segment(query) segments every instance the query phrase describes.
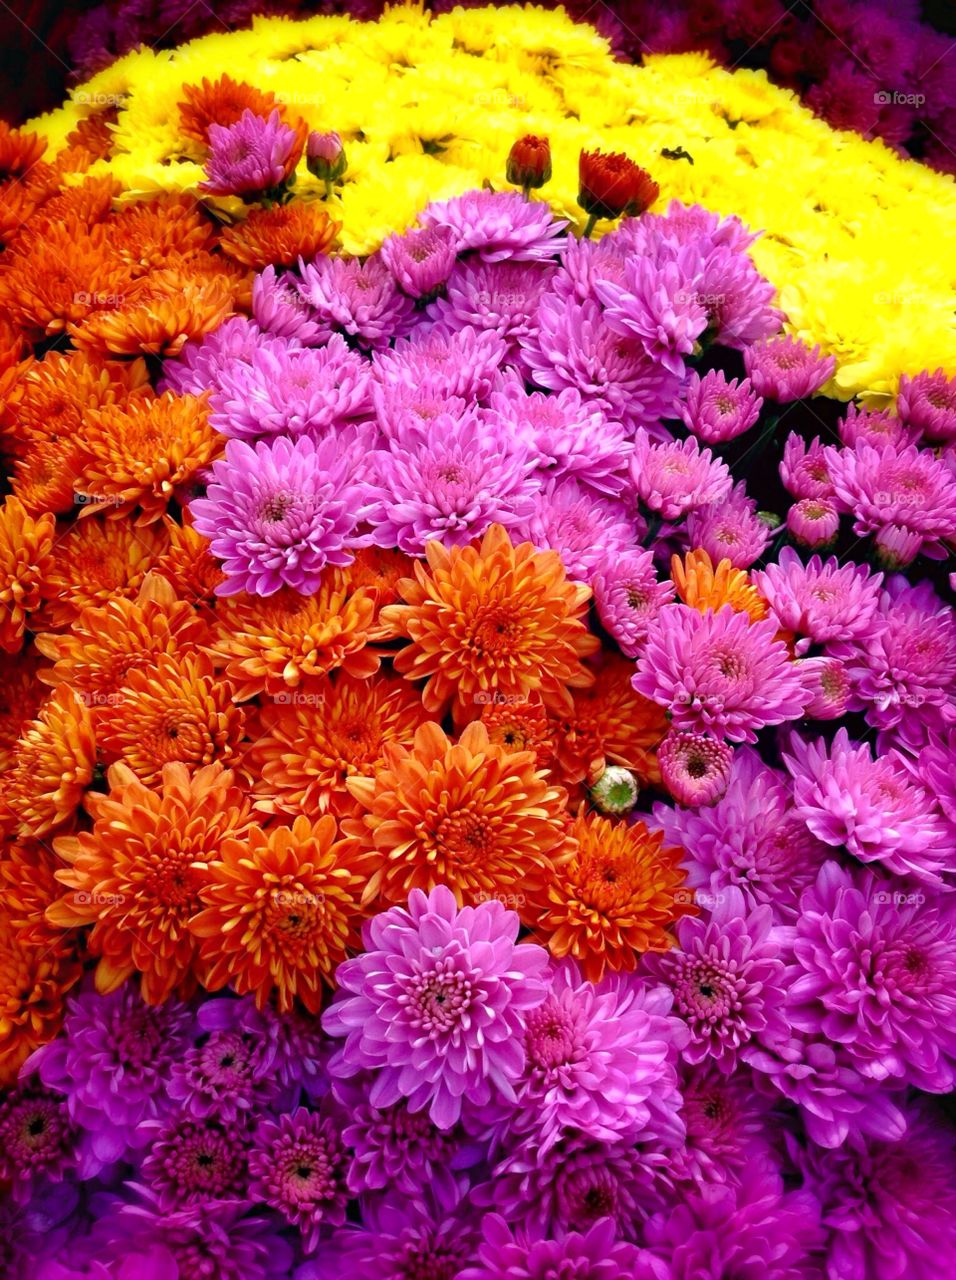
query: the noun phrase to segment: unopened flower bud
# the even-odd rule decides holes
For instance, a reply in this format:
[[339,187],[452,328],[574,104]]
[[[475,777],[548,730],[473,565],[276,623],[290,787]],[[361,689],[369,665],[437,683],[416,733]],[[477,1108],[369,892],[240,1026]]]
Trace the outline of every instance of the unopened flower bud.
[[525,192],[542,187],[552,176],[552,167],[550,143],[547,138],[529,134],[515,141],[508,156],[506,168],[506,178],[509,183],[521,187]]
[[617,814],[628,812],[636,803],[638,795],[638,784],[633,774],[624,767],[611,765],[606,768],[591,788],[591,796],[596,806],[604,813]]

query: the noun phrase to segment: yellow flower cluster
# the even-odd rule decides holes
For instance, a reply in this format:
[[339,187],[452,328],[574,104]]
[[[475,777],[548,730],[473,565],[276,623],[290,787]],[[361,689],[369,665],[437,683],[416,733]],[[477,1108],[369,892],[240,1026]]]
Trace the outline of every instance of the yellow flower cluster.
[[[435,17],[412,5],[390,9],[377,23],[361,23],[344,16],[258,19],[250,30],[206,36],[172,51],[141,50],[128,55],[73,92],[72,102],[32,125],[58,147],[77,121],[107,107],[118,107],[112,154],[90,172],[112,172],[132,197],[158,189],[198,192],[203,158],[181,132],[178,106],[184,85],[225,74],[271,92],[312,127],[342,134],[350,167],[330,210],[343,224],[341,247],[352,255],[372,252],[389,232],[411,225],[422,205],[487,183],[502,187],[507,152],[515,138],[528,132],[547,135],[552,143],[554,178],[541,194],[559,214],[581,224],[576,202],[578,153],[582,147],[622,151],[650,170],[662,189],[658,209],[674,198],[738,216],[764,234],[753,251],[758,265],[777,286],[792,330],[838,358],[832,393],[881,399],[894,393],[900,373],[941,366],[956,373],[953,289],[956,282],[956,188],[952,179],[898,156],[883,144],[831,129],[760,72],[723,70],[702,54],[649,57],[641,67],[615,62],[603,37],[560,11],[514,6],[461,10]],[[322,194],[302,163],[296,190],[307,199]]]

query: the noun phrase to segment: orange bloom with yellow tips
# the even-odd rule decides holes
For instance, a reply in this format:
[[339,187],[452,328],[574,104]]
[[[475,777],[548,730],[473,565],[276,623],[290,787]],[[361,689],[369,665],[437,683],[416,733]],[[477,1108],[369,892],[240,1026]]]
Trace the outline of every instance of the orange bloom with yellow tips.
[[179,598],[192,601],[199,605],[211,605],[215,599],[216,589],[224,579],[225,575],[210,550],[209,542],[189,524],[180,525],[166,516],[163,526],[168,536],[169,544],[156,564],[156,572],[168,580]]
[[18,834],[40,837],[72,823],[93,779],[96,762],[96,748],[91,714],[82,697],[66,686],[61,686],[53,692],[42,706],[36,719],[27,723],[14,750],[13,765],[3,787],[3,808],[15,821]]
[[56,524],[51,513],[36,518],[30,517],[19,498],[10,495],[0,507],[0,649],[13,654],[22,647],[28,616],[38,609],[50,592],[49,581]]
[[345,785],[364,811],[360,817],[344,820],[343,829],[354,841],[355,854],[366,854],[362,865],[368,877],[364,893],[364,902],[404,903],[412,889],[429,890],[446,883],[461,905],[498,897],[521,910],[531,892],[542,889],[554,874],[554,864],[571,855],[567,835],[566,792],[550,784],[546,771],[537,771],[533,752],[512,752],[491,743],[486,728],[478,721],[470,723],[455,744],[435,722],[427,722],[417,730],[411,749],[386,743],[383,766],[372,777],[350,778]]
[[64,996],[82,975],[82,967],[75,959],[61,957],[48,946],[24,940],[4,907],[0,903],[0,1088],[12,1085],[23,1062],[35,1049],[53,1039],[62,1023]]
[[332,220],[319,201],[311,201],[254,209],[240,222],[223,230],[220,237],[220,247],[226,255],[245,266],[260,269],[270,265],[294,266],[301,256],[308,261],[329,248],[342,226]]
[[210,659],[203,653],[175,655],[160,654],[152,664],[131,668],[124,685],[98,709],[96,720],[98,746],[108,761],[123,760],[146,785],[159,784],[165,764],[179,761],[192,769],[217,761],[227,767],[236,766],[245,729],[245,713],[232,703],[230,686],[215,677]]
[[631,971],[643,952],[668,950],[675,942],[669,928],[682,915],[695,913],[691,894],[683,889],[685,874],[680,865],[681,850],[664,847],[662,833],[651,833],[642,822],[616,823],[592,814],[576,818],[571,829],[577,848],[573,857],[559,866],[547,888],[544,909],[536,923],[539,940],[557,957],[574,956],[587,979],[597,983],[606,971]]
[[266,598],[243,596],[230,597],[223,601],[218,611],[219,632],[212,651],[217,662],[224,665],[226,674],[235,686],[234,698],[242,702],[263,692],[273,696],[299,687],[306,679],[338,669],[362,679],[374,674],[380,666],[380,654],[367,647],[374,614],[374,595],[360,588],[350,595],[340,574],[332,573],[314,596],[304,596],[287,587]]
[[751,583],[746,572],[736,567],[727,559],[720,560],[715,569],[708,553],[701,548],[687,553],[683,560],[676,555],[671,558],[671,575],[679,600],[703,613],[710,609],[716,612],[725,605],[730,605],[735,611],[747,613],[752,621],[760,621],[768,616],[768,606]]
[[390,635],[411,640],[394,658],[395,669],[411,680],[426,680],[422,696],[426,710],[439,715],[453,702],[457,713],[470,715],[481,698],[488,695],[521,698],[539,690],[547,705],[570,708],[570,688],[586,687],[594,678],[580,660],[597,650],[600,641],[586,630],[585,619],[590,592],[586,586],[568,581],[557,552],[537,552],[529,542],[514,547],[502,525],[493,525],[478,545],[447,549],[435,540],[426,545],[427,566],[416,562],[414,579],[404,579],[399,587],[404,603],[384,608],[380,619]]
[[187,196],[164,193],[147,200],[140,200],[123,208],[110,219],[110,247],[112,255],[127,265],[134,278],[168,266],[172,259],[211,249],[215,241],[215,226],[196,202]]
[[122,406],[112,406],[90,412],[85,418],[80,437],[82,464],[76,487],[81,502],[80,517],[100,512],[110,519],[125,517],[139,508],[134,522],[139,526],[161,519],[177,488],[188,483],[223,451],[223,437],[208,424],[208,397],[178,396],[170,392],[152,399],[137,398]]
[[56,873],[63,865],[48,844],[29,838],[9,841],[0,851],[0,915],[5,913],[21,942],[40,947],[59,958],[65,960],[81,958],[84,950],[84,934],[75,930],[64,930],[51,924],[45,917],[46,907],[59,896],[61,889],[56,879]]
[[55,850],[69,866],[57,872],[57,879],[69,891],[47,908],[47,920],[65,929],[93,925],[88,941],[90,954],[97,958],[95,984],[101,994],[114,990],[137,971],[141,976],[141,993],[148,1003],[161,1003],[174,994],[189,997],[205,977],[188,924],[200,908],[200,892],[208,881],[208,864],[218,858],[227,838],[244,839],[251,826],[251,811],[243,790],[235,785],[233,775],[216,762],[191,773],[181,762],[164,767],[161,782],[154,790],[145,786],[124,764],[114,765],[109,772],[110,794],[90,796],[93,830],[55,840]]
[[297,998],[311,1014],[320,1012],[324,983],[330,983],[335,967],[346,958],[347,950],[358,946],[362,878],[350,864],[347,843],[337,839],[335,818],[326,815],[314,824],[301,814],[291,826],[252,829],[246,839],[224,840],[218,859],[209,863],[207,883],[200,893],[204,908],[190,923],[191,931],[199,940],[206,987],[212,991],[231,984],[238,994],[252,994],[261,1009],[275,990],[279,1012],[290,1012]]
[[488,733],[490,742],[508,751],[530,751],[534,753],[537,769],[543,769],[551,764],[555,750],[551,724],[539,695],[533,695],[523,700],[508,699],[502,696],[492,697],[482,706],[480,720]]
[[13,128],[5,121],[0,120],[0,182],[5,182],[12,178],[23,178],[40,161],[46,149],[46,141],[37,135]]

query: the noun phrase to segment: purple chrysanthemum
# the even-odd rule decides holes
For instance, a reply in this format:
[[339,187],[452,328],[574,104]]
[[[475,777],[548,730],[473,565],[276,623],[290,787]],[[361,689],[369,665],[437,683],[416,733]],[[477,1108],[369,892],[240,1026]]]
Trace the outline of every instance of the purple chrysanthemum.
[[36,1186],[44,1182],[59,1182],[76,1166],[78,1135],[76,1127],[70,1116],[65,1097],[28,1078],[10,1090],[0,1104],[0,1184],[6,1184],[17,1203],[24,1203],[30,1199]]
[[663,248],[656,257],[634,256],[627,262],[622,282],[596,279],[595,292],[603,305],[606,323],[614,332],[638,339],[649,357],[675,375],[683,377],[685,370],[684,358],[692,353],[697,340],[708,325],[708,315],[695,290],[693,270],[688,271],[676,248],[672,256],[664,253]]
[[690,547],[705,549],[715,566],[726,559],[736,568],[747,569],[763,555],[772,536],[772,527],[758,514],[756,501],[747,496],[745,483],[741,480],[724,500],[691,510],[687,516],[686,533]]
[[299,293],[313,311],[317,319],[336,331],[353,339],[365,348],[374,350],[387,347],[392,339],[407,334],[413,326],[415,317],[414,301],[400,291],[393,276],[379,254],[374,254],[365,261],[320,255],[310,264],[300,263]]
[[468,327],[448,333],[437,326],[426,331],[420,330],[409,338],[396,343],[393,349],[376,355],[373,369],[375,380],[380,384],[404,383],[408,386],[447,396],[461,397],[469,403],[485,399],[492,388],[497,371],[506,353],[506,343],[493,330],[478,330]]
[[801,670],[807,687],[813,695],[804,712],[805,718],[820,720],[838,719],[845,715],[850,705],[852,690],[852,683],[846,665],[841,659],[824,655],[802,659]]
[[559,553],[569,577],[587,582],[596,566],[606,556],[617,557],[636,548],[644,528],[619,500],[593,493],[571,478],[549,483],[535,495],[530,512],[518,520],[515,531],[516,540],[531,542],[539,551],[555,550]]
[[833,501],[827,498],[802,498],[788,509],[786,522],[788,532],[796,544],[811,550],[822,550],[832,545],[838,535],[840,518],[838,509]]
[[785,1012],[784,965],[773,929],[773,913],[768,906],[749,908],[740,891],[730,887],[717,896],[708,920],[683,918],[676,927],[679,947],[665,953],[644,955],[644,967],[653,977],[665,983],[674,992],[674,1012],[684,1020],[690,1031],[690,1042],[682,1051],[687,1062],[694,1064],[709,1059],[723,1073],[730,1073],[739,1062],[748,1062],[753,1048],[786,1044],[789,1033]]
[[779,468],[782,483],[791,495],[798,499],[833,498],[834,489],[829,467],[829,456],[832,451],[815,438],[808,444],[795,432],[791,432],[785,441],[783,455]]
[[293,276],[277,274],[275,267],[271,265],[254,277],[252,288],[252,305],[253,317],[262,331],[273,336],[299,342],[304,346],[318,346],[327,342],[333,332],[331,326],[318,318],[313,310],[300,294]]
[[563,244],[562,232],[568,223],[554,218],[547,202],[526,201],[519,192],[492,192],[483,190],[469,192],[442,202],[432,202],[419,214],[419,223],[424,227],[448,227],[454,232],[456,253],[475,251],[483,261],[496,262],[511,259],[522,261],[538,261],[556,256]]
[[790,335],[762,341],[744,348],[743,357],[746,371],[756,392],[765,398],[783,404],[814,395],[832,376],[836,365],[835,357],[822,355],[818,345],[812,348]]
[[618,1239],[613,1219],[599,1219],[586,1232],[570,1231],[553,1240],[536,1240],[513,1230],[499,1214],[488,1214],[482,1223],[483,1241],[479,1247],[476,1265],[468,1267],[459,1274],[458,1280],[548,1280],[635,1280],[639,1275],[649,1280],[654,1274],[649,1261],[647,1271],[636,1271],[641,1253],[635,1246]]
[[336,973],[340,991],[322,1019],[326,1032],[346,1040],[329,1065],[330,1074],[347,1077],[366,1067],[379,1072],[369,1100],[376,1106],[391,1106],[405,1097],[413,1111],[427,1107],[436,1125],[447,1129],[459,1119],[464,1095],[479,1106],[491,1099],[493,1087],[506,1097],[514,1098],[514,1082],[525,1062],[518,1034],[525,1011],[543,998],[547,951],[534,945],[516,945],[519,920],[496,900],[458,909],[452,891],[441,885],[428,894],[413,890],[407,908],[395,907],[368,922],[364,930],[365,953],[342,964]]
[[359,354],[350,351],[341,336],[336,333],[323,348],[292,348],[282,351],[262,345],[247,363],[237,362],[221,371],[218,389],[211,398],[210,424],[227,437],[247,439],[284,435],[296,437],[306,434],[316,437],[370,408],[369,365]]
[[685,1067],[681,1086],[682,1100],[681,1114],[686,1130],[685,1142],[675,1158],[675,1170],[681,1182],[697,1187],[707,1183],[729,1183],[739,1185],[746,1172],[760,1166],[774,1170],[768,1121],[769,1101],[755,1090],[753,1073],[743,1066],[730,1075],[724,1074],[707,1059],[702,1064]]
[[701,450],[696,440],[691,437],[682,442],[653,443],[648,432],[641,430],[636,433],[629,471],[632,488],[641,504],[667,521],[677,520],[696,508],[722,502],[730,493],[732,482],[726,463],[713,457],[709,449]]
[[295,129],[284,123],[277,108],[265,118],[246,108],[237,122],[227,126],[212,123],[206,131],[210,149],[206,165],[206,180],[200,183],[200,189],[214,195],[257,195],[279,187],[294,168],[301,151],[301,141]]
[[315,1249],[322,1226],[340,1226],[345,1220],[348,1192],[346,1185],[347,1153],[342,1138],[331,1119],[299,1107],[293,1114],[260,1122],[249,1154],[250,1196],[274,1210],[289,1223],[299,1228],[304,1249],[309,1252]]
[[462,1269],[472,1257],[475,1243],[475,1227],[468,1218],[451,1216],[437,1220],[421,1205],[388,1203],[376,1209],[373,1221],[363,1230],[350,1232],[347,1228],[336,1233],[328,1243],[324,1241],[314,1262],[309,1262],[295,1272],[296,1280],[360,1280],[459,1280]]
[[823,866],[815,883],[804,892],[792,939],[787,1013],[793,1028],[843,1047],[856,1071],[867,1079],[893,1085],[907,1083],[931,1092],[947,1092],[956,1080],[956,906],[950,898],[899,888],[866,872],[851,872],[831,861]]
[[163,373],[158,385],[159,392],[171,390],[179,394],[200,395],[209,390],[218,388],[222,371],[237,362],[249,363],[257,350],[264,346],[271,346],[278,350],[299,346],[298,341],[291,339],[280,340],[264,335],[256,323],[244,316],[231,316],[217,329],[198,340],[189,341],[184,345],[178,358],[165,360],[163,364]]
[[806,638],[797,645],[796,653],[803,653],[812,644],[821,645],[865,635],[871,628],[879,601],[883,574],[871,574],[866,568],[850,563],[841,566],[836,557],[823,561],[815,555],[805,564],[791,548],[782,548],[777,564],[768,565],[767,570],[753,574],[754,584],[767,602],[781,630],[789,631]]
[[829,850],[813,836],[795,813],[785,776],[767,767],[749,747],[735,751],[730,782],[724,796],[711,807],[689,810],[656,805],[655,818],[663,830],[666,843],[684,848],[689,885],[697,891],[696,896],[710,904],[730,887],[740,888],[750,904],[770,903],[779,920],[793,920],[801,893],[814,879]]
[[873,759],[869,745],[851,743],[846,728],[840,728],[829,747],[821,738],[810,744],[794,734],[784,760],[794,780],[794,810],[818,839],[833,847],[844,848],[862,863],[878,862],[894,874],[940,883],[940,873],[949,866],[956,851],[950,846],[927,793],[914,781],[895,750]]
[[414,386],[410,381],[377,379],[373,383],[372,394],[376,418],[382,433],[391,439],[400,438],[408,429],[429,431],[435,419],[447,415],[461,419],[479,418],[479,409],[474,404],[468,405],[462,396],[445,395],[435,379],[423,386]]
[[508,358],[518,357],[521,343],[529,338],[536,328],[535,319],[539,301],[548,289],[556,270],[553,263],[489,262],[476,258],[457,263],[447,282],[445,294],[432,304],[429,311],[445,330],[452,331],[470,326],[477,330],[487,329],[495,332],[506,342]]
[[373,527],[373,539],[378,546],[398,548],[412,555],[422,555],[428,541],[437,539],[447,546],[460,546],[485,533],[493,522],[515,528],[531,515],[537,483],[533,477],[534,461],[521,439],[509,435],[492,416],[472,414],[461,419],[445,414],[418,428],[410,427],[389,442],[389,449],[375,452],[362,515]]
[[206,1000],[197,1012],[197,1032],[193,1043],[179,1054],[169,1073],[167,1088],[169,1097],[188,1115],[200,1119],[212,1116],[230,1125],[248,1117],[259,1103],[271,1100],[275,1092],[273,1080],[274,1051],[269,1039],[257,1033],[260,1028],[243,1025],[244,1002],[230,1000]]
[[750,429],[758,419],[763,402],[747,378],[728,380],[722,371],[712,369],[701,378],[695,371],[691,373],[686,390],[686,398],[681,410],[681,416],[688,429],[700,440],[709,444],[720,444],[728,442]]
[[665,737],[658,748],[658,760],[663,785],[679,804],[694,808],[713,804],[724,794],[729,783],[733,760],[733,750],[725,743],[707,734],[672,732]]
[[913,377],[901,375],[897,403],[897,410],[902,421],[922,434],[927,441],[935,444],[948,443],[956,439],[956,377],[949,377],[941,368],[932,373],[924,371]]
[[222,561],[226,579],[215,588],[220,596],[244,592],[268,597],[286,585],[306,595],[317,591],[325,566],[350,563],[356,541],[353,535],[364,490],[354,477],[355,462],[350,450],[332,436],[316,444],[308,437],[291,440],[281,436],[270,442],[260,441],[254,446],[240,439],[228,442],[224,459],[214,463],[206,497],[193,501],[191,509],[197,531],[210,540],[212,553]]
[[675,729],[707,733],[736,742],[755,742],[757,729],[800,717],[810,697],[784,643],[777,638],[777,625],[772,619],[752,622],[746,613],[736,612],[729,606],[705,613],[681,604],[666,605],[650,625],[647,642],[632,683],[638,692],[669,709]]
[[411,230],[402,234],[394,233],[385,239],[381,248],[382,259],[403,292],[413,299],[427,299],[435,295],[447,280],[455,263],[457,250],[457,237],[450,227],[437,226],[423,230]]
[[162,1211],[171,1212],[215,1201],[228,1201],[242,1198],[246,1193],[248,1169],[249,1134],[246,1127],[212,1118],[198,1119],[180,1113],[164,1122],[148,1122],[144,1127],[152,1142],[138,1174]]
[[644,646],[650,624],[662,608],[673,599],[673,585],[670,580],[658,581],[652,551],[635,549],[623,554],[601,557],[593,568],[591,583],[596,607],[602,624],[627,657],[637,657]]
[[864,443],[879,449],[888,444],[900,447],[913,443],[918,433],[907,426],[901,419],[886,412],[862,409],[850,402],[847,407],[845,416],[838,425],[840,439],[844,446],[852,448],[858,443]]

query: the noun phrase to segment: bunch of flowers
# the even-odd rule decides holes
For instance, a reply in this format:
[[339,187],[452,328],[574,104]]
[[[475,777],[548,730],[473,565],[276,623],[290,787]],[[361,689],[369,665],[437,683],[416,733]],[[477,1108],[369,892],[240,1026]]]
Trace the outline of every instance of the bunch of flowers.
[[[840,402],[835,353],[807,340],[757,258],[757,230],[690,200],[662,200],[657,172],[591,144],[577,154],[575,212],[551,197],[559,165],[545,132],[510,137],[494,189],[439,190],[368,254],[340,251],[340,190],[355,160],[346,120],[326,116],[324,132],[252,82],[194,80],[176,108],[203,165],[194,193],[135,193],[112,173],[121,123],[85,122],[50,162],[32,133],[3,132],[4,200],[21,211],[0,264],[0,438],[9,490],[0,507],[0,1272],[28,1280],[332,1280],[685,1280],[743,1275],[782,1280],[933,1280],[956,1251],[956,1134],[939,1101],[956,1086],[956,623],[945,565],[956,543],[955,369],[903,363],[893,393]],[[595,33],[530,10],[524,54],[551,29],[582,50],[580,86]],[[365,29],[365,51],[381,52],[407,12]],[[285,24],[286,52],[302,48],[299,25]]]

